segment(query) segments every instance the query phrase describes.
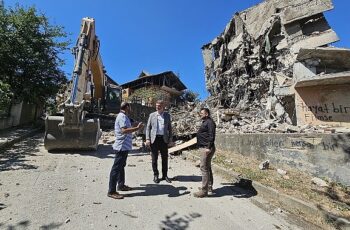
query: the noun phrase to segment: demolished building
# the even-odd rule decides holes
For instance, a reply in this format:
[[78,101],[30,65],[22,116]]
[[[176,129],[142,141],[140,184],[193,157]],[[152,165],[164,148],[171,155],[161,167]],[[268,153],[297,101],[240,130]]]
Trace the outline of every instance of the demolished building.
[[350,50],[331,47],[330,45],[339,39],[328,23],[323,13],[334,8],[332,0],[266,0],[255,6],[235,14],[222,33],[210,43],[203,46],[202,51],[205,67],[205,74],[206,86],[210,95],[205,102],[209,107],[216,111],[219,131],[232,133],[273,132],[336,132],[345,128],[350,128],[350,96],[348,91],[350,87],[349,60]]

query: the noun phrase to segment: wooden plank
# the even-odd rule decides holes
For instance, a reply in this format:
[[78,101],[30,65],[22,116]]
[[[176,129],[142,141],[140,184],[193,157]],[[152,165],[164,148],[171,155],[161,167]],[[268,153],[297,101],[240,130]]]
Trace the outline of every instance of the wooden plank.
[[191,146],[197,143],[197,139],[196,137],[186,142],[179,145],[173,147],[168,150],[168,153],[172,153],[178,151],[179,151],[186,148]]

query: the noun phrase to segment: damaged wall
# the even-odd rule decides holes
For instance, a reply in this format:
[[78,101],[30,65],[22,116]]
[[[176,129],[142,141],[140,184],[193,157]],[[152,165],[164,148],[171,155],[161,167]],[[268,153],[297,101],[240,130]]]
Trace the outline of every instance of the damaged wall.
[[[336,34],[329,25],[323,13],[334,8],[331,0],[266,0],[259,4],[241,12],[236,13],[223,32],[210,43],[203,46],[202,50],[205,67],[205,74],[206,86],[210,95],[205,104],[221,113],[227,109],[233,109],[244,115],[242,116],[250,123],[262,124],[268,121],[275,125],[265,127],[270,130],[280,124],[299,125],[298,122],[295,105],[291,105],[291,101],[295,100],[295,81],[294,65],[297,61],[298,54],[303,47],[310,49],[326,46],[339,40]],[[255,132],[249,128],[246,132]],[[238,116],[238,121],[243,120]],[[235,122],[239,127],[240,123]]]
[[275,166],[283,167],[283,165],[288,165],[292,167],[312,174],[319,177],[325,177],[330,178],[335,181],[350,186],[350,134],[261,134],[241,134],[237,135],[225,134],[221,134],[216,136],[216,143],[217,149],[228,151],[247,156],[251,156],[261,160],[269,159]]
[[298,124],[302,125],[309,124],[316,125],[327,124],[332,126],[336,126],[336,125],[350,128],[350,104],[349,100],[350,96],[350,83],[345,85],[331,85],[311,87],[299,88],[297,89],[296,98],[296,109]]

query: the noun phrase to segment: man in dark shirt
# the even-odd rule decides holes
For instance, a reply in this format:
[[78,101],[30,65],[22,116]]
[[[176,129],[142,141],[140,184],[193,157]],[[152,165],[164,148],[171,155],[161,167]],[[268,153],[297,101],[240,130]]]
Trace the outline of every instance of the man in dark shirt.
[[210,111],[206,108],[201,108],[200,115],[202,120],[202,124],[197,133],[197,144],[201,152],[201,160],[200,167],[202,175],[202,186],[198,192],[194,193],[194,196],[200,198],[208,196],[208,192],[212,193],[213,180],[213,176],[211,166],[211,161],[213,156],[215,152],[215,142],[216,126],[214,122],[210,116]]

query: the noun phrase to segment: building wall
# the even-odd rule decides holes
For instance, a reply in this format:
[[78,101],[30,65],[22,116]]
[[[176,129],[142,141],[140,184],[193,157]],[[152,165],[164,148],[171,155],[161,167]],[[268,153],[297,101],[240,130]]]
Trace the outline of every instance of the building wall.
[[15,104],[11,106],[11,110],[10,115],[9,117],[0,119],[0,129],[4,129],[29,123],[34,121],[40,116],[43,109],[41,106],[36,106],[32,104],[29,104],[21,102],[22,103]]
[[345,85],[335,85],[315,86],[296,88],[295,96],[296,106],[296,112],[298,125],[306,125],[304,124],[319,125],[325,124],[329,125],[336,126],[350,127],[350,84]]
[[124,97],[123,100],[125,100],[140,104],[149,106],[154,107],[157,100],[164,100],[166,105],[169,105],[172,101],[173,98],[171,94],[161,89],[160,86],[148,86],[150,87],[146,87],[138,89],[132,90],[132,93],[127,96],[129,97]]
[[327,177],[333,180],[344,184],[350,187],[350,133],[346,134],[259,134],[218,134],[216,137],[216,147],[221,150],[228,151],[238,154],[255,157],[260,160],[264,160],[269,159],[275,167],[282,167],[286,165],[319,177]]

